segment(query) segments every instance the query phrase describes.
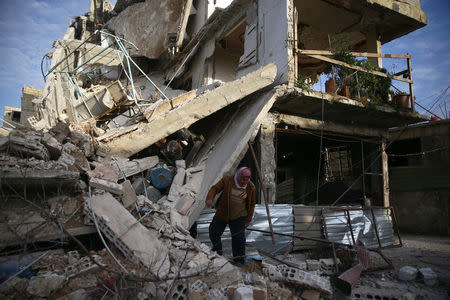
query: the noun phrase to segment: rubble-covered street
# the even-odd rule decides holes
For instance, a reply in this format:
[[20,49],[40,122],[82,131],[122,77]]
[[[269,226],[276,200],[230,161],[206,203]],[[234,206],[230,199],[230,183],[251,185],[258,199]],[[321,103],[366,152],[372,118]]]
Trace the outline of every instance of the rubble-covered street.
[[[381,45],[426,25],[427,18],[418,1],[252,0],[218,1],[196,0],[133,1],[119,0],[114,5],[106,0],[91,0],[90,12],[72,18],[64,36],[53,43],[53,50],[42,58],[50,64],[42,70],[45,81],[43,90],[23,87],[22,108],[6,108],[0,133],[0,299],[231,299],[235,300],[254,299],[450,299],[450,250],[448,206],[449,121],[431,122],[415,110],[410,55],[381,54]],[[213,251],[211,223],[227,193],[223,187],[214,199],[208,199],[211,187],[224,178],[234,178],[227,205],[227,224],[231,227],[230,205],[241,206],[242,231],[220,233],[224,250]],[[393,79],[407,84],[413,101],[401,108],[388,93]],[[338,61],[331,43],[345,34],[348,41],[345,57],[367,57],[363,64]],[[381,58],[405,59],[410,66],[400,74],[390,74],[381,68]],[[419,151],[431,180],[413,184],[403,184],[421,171],[410,156]],[[311,88],[325,73],[337,80],[338,90],[316,91]],[[408,200],[427,212],[416,224]],[[245,255],[236,254],[236,236],[243,231]],[[247,183],[241,187],[237,169],[248,169]],[[352,88],[338,85],[359,72]],[[247,201],[253,188],[257,205],[237,201]],[[330,17],[320,21],[315,17],[318,12]],[[341,75],[344,67],[355,73]]]

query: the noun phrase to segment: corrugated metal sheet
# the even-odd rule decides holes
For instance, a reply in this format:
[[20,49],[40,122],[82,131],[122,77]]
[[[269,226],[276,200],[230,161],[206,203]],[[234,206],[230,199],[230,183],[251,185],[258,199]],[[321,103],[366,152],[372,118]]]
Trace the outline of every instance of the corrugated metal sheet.
[[[348,221],[347,215],[345,210],[323,209],[323,217],[326,235],[328,240],[348,244],[353,245],[352,235]],[[364,209],[359,210],[349,210],[351,224],[355,241],[361,240],[368,249],[380,248],[376,234],[371,211]],[[390,208],[373,208],[373,210],[380,240],[382,247],[391,246],[397,244],[397,240],[394,236],[394,231]]]
[[[246,242],[257,248],[270,253],[275,254],[285,253],[291,250],[292,246],[292,237],[279,236],[275,235],[276,244],[272,245],[271,235],[258,232],[247,231],[246,232]],[[292,209],[292,205],[286,204],[269,205],[273,229],[273,231],[293,235],[293,225],[294,219]],[[197,221],[198,240],[211,246],[208,230],[210,222],[211,222],[215,212],[215,209],[208,209],[203,211]],[[270,231],[265,206],[261,204],[257,204],[255,208],[255,212],[253,220],[249,227],[262,230]],[[227,227],[222,237],[223,249],[225,253],[231,253],[231,240],[229,228]]]

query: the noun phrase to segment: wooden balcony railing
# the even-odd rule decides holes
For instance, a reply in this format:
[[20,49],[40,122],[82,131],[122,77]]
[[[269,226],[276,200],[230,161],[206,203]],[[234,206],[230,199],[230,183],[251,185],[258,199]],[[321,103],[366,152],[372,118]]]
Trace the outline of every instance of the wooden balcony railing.
[[355,57],[378,58],[391,58],[406,59],[407,69],[397,73],[393,74],[384,73],[379,71],[371,70],[366,69],[362,67],[349,64],[329,57],[337,54],[330,51],[322,50],[309,50],[297,49],[297,55],[305,55],[309,57],[313,58],[359,71],[368,73],[383,77],[388,77],[394,80],[405,82],[409,84],[409,90],[411,101],[411,110],[415,112],[415,101],[414,96],[412,75],[411,62],[411,54],[384,54],[361,52],[350,52],[350,56],[351,55]]

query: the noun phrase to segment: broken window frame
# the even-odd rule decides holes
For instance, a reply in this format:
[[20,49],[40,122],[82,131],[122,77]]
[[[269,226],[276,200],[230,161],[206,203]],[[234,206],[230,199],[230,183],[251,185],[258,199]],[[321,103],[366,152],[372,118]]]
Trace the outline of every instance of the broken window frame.
[[[352,180],[353,177],[352,166],[351,152],[348,146],[338,146],[336,147],[325,147],[323,152],[324,156],[324,173],[325,181],[330,182],[344,182]],[[338,157],[332,157],[334,153],[338,153]],[[343,161],[343,157],[347,157],[345,161]],[[346,162],[345,167],[343,164]]]

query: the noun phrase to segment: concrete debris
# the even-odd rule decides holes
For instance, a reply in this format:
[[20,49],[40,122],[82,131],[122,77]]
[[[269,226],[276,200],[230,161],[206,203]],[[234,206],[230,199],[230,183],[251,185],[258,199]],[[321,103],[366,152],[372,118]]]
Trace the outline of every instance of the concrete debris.
[[[182,37],[184,34],[187,23],[187,19],[190,14],[192,1],[186,1],[168,0],[161,6],[159,2],[143,1],[140,3],[136,3],[123,9],[124,5],[120,4],[121,9],[119,9],[120,13],[114,17],[106,24],[107,28],[114,32],[119,36],[126,36],[128,40],[135,44],[138,49],[133,49],[131,53],[135,56],[144,56],[151,59],[157,59],[167,49],[168,37],[169,34],[174,35],[174,46],[180,46],[183,41]],[[149,28],[143,32],[142,28]],[[128,1],[130,3],[139,1]],[[148,16],[154,16],[149,19]]]
[[87,298],[88,294],[88,292],[84,289],[79,289],[77,290],[64,296],[58,298],[55,300],[83,300]]
[[138,198],[129,180],[127,180],[122,183],[122,189],[123,193],[122,198],[122,202],[125,208],[129,208],[130,206],[134,205],[135,202],[137,202]]
[[320,269],[320,262],[317,260],[306,260],[307,268],[308,271],[315,271]]
[[276,266],[266,265],[265,266],[264,272],[271,280],[275,281],[284,282],[288,282],[307,287],[314,289],[327,294],[332,294],[332,289],[330,279],[327,277],[322,277],[312,272],[308,272],[295,268],[290,267],[283,265]]
[[89,182],[90,187],[101,189],[107,192],[109,192],[118,195],[122,195],[123,193],[123,186],[119,184],[105,180],[97,178],[91,178]]
[[436,286],[438,282],[438,278],[436,273],[430,268],[420,268],[419,271],[420,276],[422,277],[425,284],[429,286]]
[[320,298],[320,293],[314,290],[305,290],[301,295],[302,299],[309,300],[319,300]]
[[156,166],[159,162],[158,156],[150,156],[145,158],[130,160],[122,158],[113,158],[110,164],[116,171],[119,175],[119,179],[127,178],[134,175],[139,174],[143,172]]
[[248,286],[244,286],[237,288],[234,292],[232,300],[252,300],[254,299],[253,294],[253,288]]
[[164,118],[158,118],[149,123],[143,123],[127,128],[129,132],[125,134],[122,129],[114,136],[109,136],[106,144],[110,149],[111,153],[123,155],[128,157],[148,147],[163,138],[183,128],[187,128],[194,123],[199,120],[206,117],[222,108],[251,94],[273,83],[276,75],[276,66],[270,63],[269,65],[234,81],[225,84],[211,91],[201,95],[184,104],[169,111],[164,116]]
[[[330,270],[335,268],[335,264],[334,259],[330,258],[325,258],[327,259],[319,259],[320,266],[326,269],[330,269]],[[339,258],[337,258],[336,261],[337,265],[339,266],[341,263]]]
[[42,142],[43,134],[26,128],[22,128],[20,129],[16,129],[10,132],[7,139],[9,143],[2,143],[2,149],[7,150],[11,153],[17,156],[22,157],[33,157],[42,160],[46,161],[50,160],[50,155],[49,151]]
[[33,277],[30,280],[28,286],[26,290],[30,295],[41,297],[47,297],[57,290],[61,288],[66,280],[65,276],[58,275],[52,274],[44,275]]
[[405,266],[401,268],[400,268],[398,272],[399,279],[403,280],[404,281],[410,281],[415,280],[418,274],[418,272],[417,268],[410,266]]
[[86,200],[85,210],[86,214],[100,226],[102,232],[107,236],[109,240],[113,241],[123,254],[131,259],[139,262],[144,266],[150,269],[152,274],[160,278],[164,278],[169,274],[170,264],[168,260],[168,248],[158,239],[158,235],[155,230],[147,229],[140,223],[121,205],[108,193],[101,195],[94,196]]

